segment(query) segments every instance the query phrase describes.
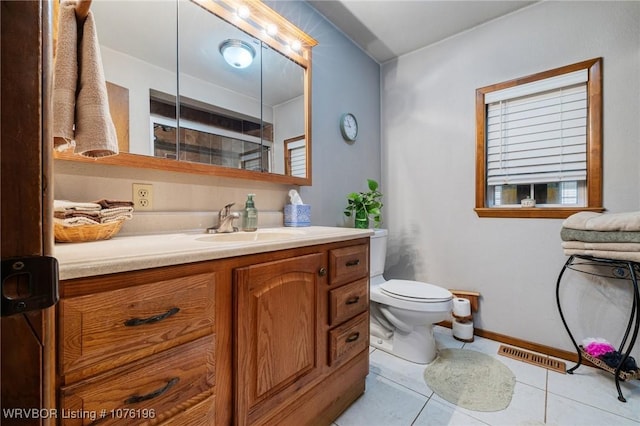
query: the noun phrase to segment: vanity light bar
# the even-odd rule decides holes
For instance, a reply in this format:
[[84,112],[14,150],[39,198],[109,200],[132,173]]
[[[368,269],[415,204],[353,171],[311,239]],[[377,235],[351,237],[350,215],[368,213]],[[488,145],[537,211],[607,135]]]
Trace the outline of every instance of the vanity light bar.
[[313,46],[317,45],[317,41],[288,21],[260,0],[192,0],[199,5],[232,23],[251,35],[261,40],[278,51],[289,52],[289,57],[307,68],[310,57],[310,51]]

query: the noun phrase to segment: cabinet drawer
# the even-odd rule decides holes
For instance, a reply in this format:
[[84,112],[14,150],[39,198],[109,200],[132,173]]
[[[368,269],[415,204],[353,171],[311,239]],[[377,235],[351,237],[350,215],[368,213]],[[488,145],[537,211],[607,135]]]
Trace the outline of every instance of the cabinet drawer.
[[62,374],[111,358],[122,356],[128,361],[138,359],[143,356],[132,356],[131,352],[147,348],[145,355],[173,346],[171,340],[178,344],[186,340],[185,335],[199,331],[201,335],[213,332],[214,319],[215,273],[206,273],[83,296],[61,300],[58,307],[60,316],[59,329],[59,366]]
[[368,297],[368,279],[364,278],[350,284],[348,284],[329,291],[330,307],[330,325],[333,326],[345,321],[367,310],[369,302]]
[[168,350],[108,374],[89,379],[70,386],[62,387],[60,393],[60,401],[62,412],[62,425],[85,425],[97,420],[91,416],[105,417],[100,421],[101,425],[156,423],[159,419],[168,418],[175,414],[213,394],[215,372],[214,357],[214,336],[210,335]]
[[330,264],[330,285],[336,285],[343,284],[361,278],[367,277],[369,272],[369,259],[368,246],[363,244],[331,250],[329,254]]
[[334,365],[348,360],[360,352],[368,347],[369,341],[369,324],[367,312],[365,312],[346,323],[334,329],[329,332],[329,365]]
[[213,395],[198,403],[179,414],[161,423],[161,426],[211,426],[216,424],[215,417],[215,397]]

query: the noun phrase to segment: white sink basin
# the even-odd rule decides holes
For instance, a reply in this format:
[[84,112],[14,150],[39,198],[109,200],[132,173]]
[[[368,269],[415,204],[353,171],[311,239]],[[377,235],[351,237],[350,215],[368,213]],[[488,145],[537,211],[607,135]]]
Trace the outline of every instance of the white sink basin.
[[268,229],[259,229],[254,232],[216,233],[196,238],[197,241],[205,242],[222,243],[246,242],[277,241],[287,240],[305,235],[304,231],[298,230]]

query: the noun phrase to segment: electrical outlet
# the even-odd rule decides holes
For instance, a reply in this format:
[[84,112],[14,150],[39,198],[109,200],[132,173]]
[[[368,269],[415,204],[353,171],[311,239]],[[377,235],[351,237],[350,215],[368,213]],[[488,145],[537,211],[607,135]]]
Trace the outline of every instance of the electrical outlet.
[[133,183],[133,194],[134,210],[153,210],[153,188],[151,184],[145,184]]

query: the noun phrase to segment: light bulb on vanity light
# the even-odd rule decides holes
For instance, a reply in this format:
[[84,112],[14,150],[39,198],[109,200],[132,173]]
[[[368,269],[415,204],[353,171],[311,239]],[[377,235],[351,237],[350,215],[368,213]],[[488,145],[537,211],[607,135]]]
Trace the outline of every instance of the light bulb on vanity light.
[[271,23],[267,25],[266,30],[267,34],[272,37],[276,35],[278,32],[278,28],[275,24]]
[[237,12],[236,12],[239,17],[243,19],[247,19],[250,15],[250,11],[248,7],[245,5],[241,5],[237,10]]
[[294,40],[290,45],[291,49],[294,51],[299,52],[302,47],[302,43],[298,40]]

